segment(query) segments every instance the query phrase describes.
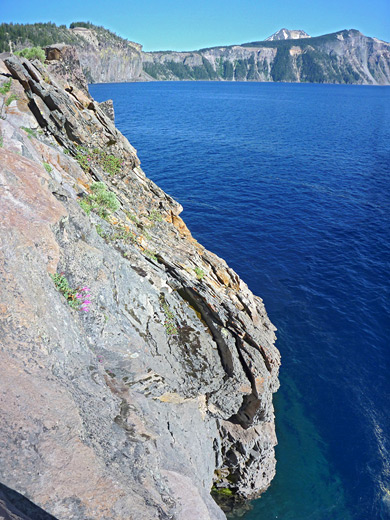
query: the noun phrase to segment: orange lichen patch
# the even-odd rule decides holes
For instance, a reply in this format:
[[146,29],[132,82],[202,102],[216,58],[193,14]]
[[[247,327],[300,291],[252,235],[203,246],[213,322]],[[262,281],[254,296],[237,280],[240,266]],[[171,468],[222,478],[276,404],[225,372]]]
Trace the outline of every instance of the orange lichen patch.
[[184,222],[179,216],[173,215],[172,216],[172,223],[182,236],[189,237],[192,235]]
[[210,277],[208,277],[208,285],[212,287],[217,291],[220,291],[224,286],[217,280]]
[[78,184],[82,186],[88,191],[90,191],[90,184],[79,177],[76,179]]
[[258,392],[262,391],[264,383],[264,377],[259,376],[255,378],[255,385]]
[[71,89],[71,93],[79,102],[82,106],[82,108],[92,108],[93,103],[90,98],[79,89],[72,85]]
[[246,394],[250,394],[252,391],[252,389],[250,385],[248,383],[247,385],[243,385],[238,389],[240,393],[241,392]]
[[218,278],[221,282],[222,283],[227,286],[230,284],[231,280],[230,276],[229,275],[225,269],[224,269],[221,268],[216,271],[216,274]]

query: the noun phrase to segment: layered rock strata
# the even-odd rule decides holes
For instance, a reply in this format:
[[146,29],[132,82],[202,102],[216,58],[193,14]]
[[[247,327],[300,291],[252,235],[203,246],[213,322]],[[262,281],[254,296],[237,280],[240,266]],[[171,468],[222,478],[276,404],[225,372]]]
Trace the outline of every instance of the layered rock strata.
[[143,52],[142,45],[123,38],[104,28],[88,23],[79,22],[84,26],[69,28],[52,24],[1,24],[3,37],[0,41],[0,47],[4,50],[19,50],[31,46],[42,45],[43,37],[45,42],[55,44],[62,42],[77,48],[83,71],[89,83],[101,83],[158,80],[188,80],[287,82],[382,85],[390,85],[390,43],[366,36],[353,29],[312,37],[301,30],[281,29],[263,41],[221,46],[184,52],[169,51]]
[[81,65],[88,81],[98,83],[122,82],[135,81],[144,79],[142,64],[142,45],[137,43],[114,36],[108,31],[94,30],[81,27],[77,27],[73,29],[69,29],[70,33],[77,38],[78,42],[77,49]]
[[[73,53],[70,49],[59,49],[47,66],[11,56],[0,63],[0,177],[0,291],[0,509],[6,518],[32,518],[124,520],[134,519],[221,520],[226,517],[210,496],[210,487],[229,489],[236,497],[253,498],[266,489],[275,473],[274,447],[276,443],[272,397],[278,386],[279,354],[274,345],[275,335],[263,304],[227,264],[196,241],[179,215],[183,208],[145,176],[134,148],[115,127],[110,112],[90,97],[82,80],[67,77],[62,52]],[[81,312],[77,298],[90,291],[90,312]]]
[[[282,34],[283,30],[273,35],[272,40],[255,42],[239,45],[215,47],[192,52],[163,52],[143,53],[143,66],[145,71],[156,80],[204,80],[302,82],[389,85],[390,81],[390,44],[374,38],[370,38],[355,30],[345,31],[313,38],[299,34]],[[301,31],[290,31],[294,33]]]

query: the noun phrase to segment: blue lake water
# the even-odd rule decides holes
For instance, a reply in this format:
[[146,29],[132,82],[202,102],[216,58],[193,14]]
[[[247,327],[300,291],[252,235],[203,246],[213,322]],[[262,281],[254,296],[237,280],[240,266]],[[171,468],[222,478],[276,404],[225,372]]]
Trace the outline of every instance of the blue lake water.
[[90,92],[98,101],[113,98],[117,125],[136,148],[146,174],[184,206],[183,217],[193,234],[206,247],[227,260],[254,292],[264,299],[269,316],[278,329],[278,347],[282,354],[281,387],[275,399],[278,438],[277,475],[268,491],[252,505],[243,520],[384,520],[390,518],[390,101],[390,87],[294,84],[187,82],[146,83],[91,85]]

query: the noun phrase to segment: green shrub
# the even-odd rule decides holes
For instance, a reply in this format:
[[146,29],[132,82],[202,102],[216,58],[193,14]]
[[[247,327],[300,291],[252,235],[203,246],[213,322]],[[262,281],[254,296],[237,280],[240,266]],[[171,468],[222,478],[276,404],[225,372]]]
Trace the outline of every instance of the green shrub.
[[8,107],[13,101],[18,99],[18,96],[17,95],[13,93],[14,94],[12,94],[7,98],[5,102],[5,106],[7,106]]
[[91,165],[90,164],[91,159],[89,158],[87,149],[81,146],[77,146],[77,150],[76,153],[75,158],[81,167],[84,171],[89,171]]
[[55,285],[57,290],[66,298],[68,304],[74,309],[86,312],[90,311],[89,310],[90,301],[89,298],[90,296],[88,287],[73,289],[70,287],[67,278],[62,273],[49,274]]
[[121,159],[110,154],[106,154],[105,152],[100,151],[100,164],[103,170],[108,173],[112,176],[116,174],[120,173],[122,164]]
[[107,186],[102,182],[95,182],[90,187],[93,193],[90,196],[94,202],[95,202],[101,207],[105,208],[109,210],[114,211],[119,210],[120,204],[115,194],[107,190]]
[[205,275],[204,271],[200,268],[195,266],[194,271],[198,280],[202,280]]
[[140,223],[139,222],[137,218],[133,213],[132,215],[129,211],[125,211],[126,214],[128,218],[134,222],[136,224]]
[[165,316],[164,326],[168,335],[176,335],[178,332],[175,315],[174,315],[165,299],[164,295],[162,293],[160,296],[160,300],[161,306]]
[[144,252],[145,256],[146,256],[152,259],[152,260],[157,261],[157,258],[154,252],[148,249],[145,249]]
[[100,225],[97,225],[96,228],[97,233],[105,240],[110,241],[121,240],[128,243],[131,242],[133,243],[136,242],[136,235],[126,227],[122,225],[116,225],[112,226],[115,231],[110,233],[105,233],[103,229]]
[[212,488],[212,492],[219,495],[226,496],[231,496],[234,494],[232,490],[228,488],[218,488],[214,486]]
[[107,218],[111,212],[115,212],[121,206],[116,196],[113,192],[108,191],[106,185],[102,182],[95,182],[90,187],[92,193],[87,197],[82,199],[79,203],[86,213],[89,215],[92,210],[95,210],[98,215],[103,218]]
[[156,210],[152,210],[147,218],[152,221],[155,222],[162,222],[163,220],[163,218],[161,214]]
[[91,166],[99,166],[107,173],[112,176],[120,173],[123,165],[123,163],[121,159],[115,156],[97,148],[91,150],[78,144],[76,148],[76,153],[75,157],[82,169],[87,172],[90,170]]
[[89,202],[88,199],[81,199],[79,202],[79,204],[81,207],[87,214],[88,215],[90,214],[92,210],[92,206]]
[[43,165],[46,171],[49,173],[53,170],[53,168],[49,163],[43,162]]
[[10,80],[2,84],[2,86],[0,88],[0,94],[4,95],[8,93],[11,87],[12,80],[10,78]]
[[37,59],[43,63],[46,59],[45,52],[41,47],[29,47],[23,49],[19,51],[16,51],[15,54],[21,57],[23,57],[29,60],[32,60]]
[[106,236],[106,234],[100,224],[96,225],[96,230],[100,237],[105,238]]

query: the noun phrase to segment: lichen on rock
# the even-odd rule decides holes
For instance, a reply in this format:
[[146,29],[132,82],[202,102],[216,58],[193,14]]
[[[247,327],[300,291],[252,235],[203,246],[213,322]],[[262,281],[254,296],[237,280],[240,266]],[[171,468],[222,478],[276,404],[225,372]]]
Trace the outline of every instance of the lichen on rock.
[[[19,99],[5,109],[1,124],[0,171],[1,196],[0,201],[1,348],[0,403],[0,481],[5,487],[4,507],[12,512],[11,492],[25,496],[38,508],[58,519],[145,519],[214,520],[226,518],[209,493],[212,486],[227,488],[238,498],[254,498],[268,486],[275,473],[275,437],[272,395],[278,388],[279,353],[274,345],[275,334],[262,302],[226,263],[195,241],[180,216],[181,206],[145,176],[134,148],[115,127],[108,111],[90,97],[82,80],[66,76],[66,55],[78,59],[72,49],[60,49],[50,54],[57,66],[10,57],[0,64],[0,85],[11,78],[11,90]],[[72,288],[88,286],[91,296],[88,314],[71,307],[52,281],[54,273],[63,273]],[[121,159],[114,175],[103,160],[80,163],[79,146]],[[92,198],[94,183],[102,183],[118,203],[99,212],[99,200]],[[85,211],[87,201],[95,200],[90,211]]]

